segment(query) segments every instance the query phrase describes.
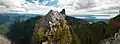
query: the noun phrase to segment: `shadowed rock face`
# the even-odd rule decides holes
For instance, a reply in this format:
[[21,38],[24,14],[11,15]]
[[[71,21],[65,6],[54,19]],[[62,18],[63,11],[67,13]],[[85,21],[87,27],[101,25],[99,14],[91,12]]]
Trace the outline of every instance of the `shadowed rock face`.
[[65,10],[64,8],[61,12],[50,10],[47,15],[46,15],[40,19],[38,21],[35,25],[36,29],[35,27],[35,32],[33,34],[33,38],[34,44],[39,44],[45,42],[49,44],[68,44],[66,43],[70,44],[71,42],[71,38],[72,40],[70,32],[69,27],[67,24],[67,21],[65,19],[66,15],[65,14]]
[[115,17],[111,19],[111,22],[110,22],[113,27],[117,29],[120,29],[120,14]]

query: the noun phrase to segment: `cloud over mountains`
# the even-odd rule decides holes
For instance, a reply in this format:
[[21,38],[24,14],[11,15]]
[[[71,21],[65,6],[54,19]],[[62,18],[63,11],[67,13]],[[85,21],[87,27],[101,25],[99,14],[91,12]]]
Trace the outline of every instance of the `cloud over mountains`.
[[23,0],[0,0],[0,9],[1,7],[0,12],[2,12],[15,11],[24,11],[23,7],[22,9],[23,6],[21,5],[23,5],[25,1]]
[[[77,14],[84,13],[99,14],[108,14],[113,13],[111,14],[116,14],[120,8],[120,0],[0,0],[0,12],[20,12],[33,13],[37,13],[44,14],[50,10],[51,9],[58,10],[62,10],[60,9],[65,8],[68,14]],[[41,12],[38,12],[39,11]]]

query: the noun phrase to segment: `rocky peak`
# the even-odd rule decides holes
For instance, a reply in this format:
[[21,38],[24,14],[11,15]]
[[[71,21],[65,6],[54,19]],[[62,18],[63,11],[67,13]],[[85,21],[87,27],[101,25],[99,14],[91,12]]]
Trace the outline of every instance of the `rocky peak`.
[[[48,29],[49,28],[50,30],[50,26],[51,27],[60,19],[66,20],[65,19],[65,15],[66,17],[65,13],[65,9],[64,8],[61,12],[50,10],[47,15],[46,15],[43,17],[38,21],[40,23],[35,25],[39,25]],[[39,28],[39,27],[38,26],[38,28]]]
[[66,20],[65,19],[65,10],[64,8],[61,12],[50,10],[49,13],[44,17],[47,19],[49,19],[49,22],[55,22],[60,19]]
[[47,15],[46,15],[40,19],[38,21],[35,25],[35,33],[34,31],[33,36],[35,39],[37,44],[39,44],[40,41],[40,43],[44,41],[45,43],[47,40],[47,43],[56,44],[56,43],[59,44],[61,43],[64,44],[70,43],[71,39],[71,35],[70,32],[68,24],[67,26],[67,21],[65,19],[66,15],[65,14],[65,10],[64,8],[61,12],[50,10]]

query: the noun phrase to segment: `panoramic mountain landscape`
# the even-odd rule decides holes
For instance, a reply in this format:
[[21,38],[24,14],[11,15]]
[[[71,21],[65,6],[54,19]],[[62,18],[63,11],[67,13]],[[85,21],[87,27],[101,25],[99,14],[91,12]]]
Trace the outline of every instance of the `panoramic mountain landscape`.
[[13,0],[0,0],[0,44],[120,44],[120,5],[119,0],[17,0],[19,1]]
[[[60,12],[52,10],[51,10],[44,16],[43,16],[36,14],[19,14],[11,13],[11,16],[10,13],[5,13],[5,14],[0,16],[2,23],[1,21],[0,30],[0,35],[7,39],[8,39],[11,44],[44,44],[42,43],[49,44],[109,44],[113,43],[113,44],[117,43],[119,44],[119,41],[117,41],[117,39],[120,40],[118,39],[120,38],[114,38],[115,33],[118,33],[120,28],[120,17],[119,12],[117,16],[112,18],[107,21],[101,21],[91,22],[84,19],[79,19],[74,17],[68,16],[65,14],[65,9],[64,9]],[[107,41],[108,38],[113,41]],[[105,43],[108,42],[110,43]]]

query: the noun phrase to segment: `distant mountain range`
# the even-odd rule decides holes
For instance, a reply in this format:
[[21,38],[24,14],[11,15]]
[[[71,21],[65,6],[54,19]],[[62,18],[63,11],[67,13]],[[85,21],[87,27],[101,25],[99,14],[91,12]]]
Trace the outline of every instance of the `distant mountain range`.
[[[10,30],[8,28],[17,21],[20,20],[22,21],[20,22],[23,22],[31,18],[37,17],[38,16],[42,16],[38,14],[25,14],[21,13],[23,14],[17,13],[1,13],[0,16],[0,27],[2,27],[6,29],[6,30]],[[94,17],[90,17],[82,19],[85,20],[89,22],[93,22],[102,21],[108,22],[110,20],[108,19],[98,19]],[[73,19],[77,19],[78,21],[83,18],[75,18],[74,16],[68,16],[65,18],[70,20],[69,21]],[[81,16],[82,17],[82,15],[78,16],[80,15],[76,15],[79,17]],[[85,16],[84,14],[83,16]],[[90,15],[89,14],[89,16],[90,16]],[[87,16],[86,15],[86,17],[87,17]]]
[[[7,22],[11,22],[11,23],[15,21],[16,20],[20,20],[18,19],[26,20],[37,16],[41,16],[38,14],[25,14],[21,13],[23,14],[17,13],[1,13],[0,16],[0,25],[6,23]],[[89,21],[87,22],[91,22],[104,21],[106,22],[110,19],[98,19],[94,17],[91,17],[94,15],[75,15],[70,17],[83,17],[83,16],[87,18],[77,18],[79,19],[83,19]]]
[[0,30],[5,30],[5,34],[7,30],[8,31],[11,29],[9,29],[11,26],[12,25],[16,22],[20,21],[23,22],[31,18],[38,16],[41,16],[37,14],[25,14],[13,13],[1,13],[0,16]]
[[0,16],[0,24],[3,24],[7,22],[14,22],[15,20],[19,20],[20,19],[25,20],[29,19],[33,17],[40,16],[37,14],[25,14],[13,13],[1,13]]

